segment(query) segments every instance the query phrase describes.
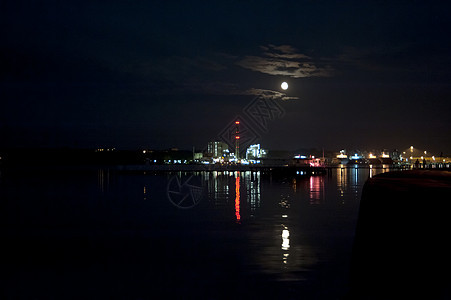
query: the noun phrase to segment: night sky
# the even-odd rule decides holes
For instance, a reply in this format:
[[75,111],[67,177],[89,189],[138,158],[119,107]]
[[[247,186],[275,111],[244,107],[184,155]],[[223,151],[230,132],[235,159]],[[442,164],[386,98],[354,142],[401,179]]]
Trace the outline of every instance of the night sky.
[[[203,2],[149,1],[11,1],[0,1],[0,147],[115,147],[119,149],[177,147],[181,149],[203,148],[237,117],[245,118],[243,109],[258,96],[275,101],[283,108],[283,115],[269,122],[265,131],[260,131],[258,140],[264,148],[293,150],[301,148],[350,149],[404,149],[412,146],[433,152],[451,153],[451,6],[430,1],[345,1],[207,1]],[[279,86],[285,80],[290,88],[284,92]]]

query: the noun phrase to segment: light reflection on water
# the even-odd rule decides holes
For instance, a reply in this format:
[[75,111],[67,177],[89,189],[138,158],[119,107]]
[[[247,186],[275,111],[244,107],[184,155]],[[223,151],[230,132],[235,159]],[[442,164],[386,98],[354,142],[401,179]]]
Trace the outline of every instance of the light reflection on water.
[[[207,190],[209,207],[231,215],[223,217],[239,223],[248,237],[248,248],[251,252],[248,264],[249,269],[274,275],[280,280],[297,280],[309,278],[305,274],[314,270],[318,264],[339,259],[343,260],[342,266],[345,266],[350,257],[350,253],[362,187],[368,178],[388,170],[388,168],[338,168],[332,170],[332,174],[315,176],[300,176],[293,178],[276,178],[260,172],[214,172],[201,174]],[[234,205],[233,211],[226,208]],[[337,246],[341,252],[335,254]]]
[[107,191],[109,187],[110,172],[109,169],[103,169],[103,168],[97,170],[97,178],[98,186],[99,190],[103,193]]
[[239,172],[236,173],[238,173],[235,180],[235,208],[236,222],[239,223],[241,218],[240,213],[240,179]]
[[[280,280],[307,280],[320,264],[342,260],[341,267],[347,267],[346,263],[349,259],[362,188],[366,180],[380,173],[388,171],[388,167],[376,168],[370,166],[366,168],[335,168],[328,175],[300,176],[289,178],[278,178],[259,172],[200,172],[195,174],[203,183],[205,195],[201,205],[193,209],[192,213],[210,216],[215,215],[206,221],[214,228],[216,222],[232,227],[239,225],[242,233],[246,235],[246,253],[248,270],[271,274]],[[158,199],[151,193],[160,187],[152,186],[151,180],[142,180],[142,199]],[[110,174],[103,170],[98,173],[98,188],[103,192],[109,188]],[[190,173],[179,173],[178,176],[190,176]],[[223,247],[227,246],[232,241],[224,241]],[[169,178],[175,175],[165,175]]]
[[324,177],[322,176],[310,176],[309,183],[309,190],[310,204],[319,204],[325,200],[324,181]]
[[275,281],[288,282],[319,282],[325,286],[345,286],[362,188],[367,178],[389,170],[387,168],[333,168],[331,174],[314,176],[278,177],[260,172],[199,172],[194,174],[201,184],[205,194],[199,204],[189,209],[182,210],[171,204],[167,197],[167,185],[172,176],[188,178],[194,173],[150,174],[117,173],[107,169],[96,170],[88,175],[62,174],[22,177],[15,181],[3,174],[0,183],[0,195],[4,204],[2,218],[9,227],[31,228],[38,233],[41,228],[58,233],[83,235],[85,228],[88,236],[95,232],[110,232],[124,234],[137,231],[136,236],[146,236],[141,247],[152,247],[154,240],[164,247],[155,261],[146,256],[142,258],[153,263],[164,260],[168,270],[183,268],[187,260],[179,259],[190,252],[202,257],[193,260],[204,264],[205,274],[198,276],[208,278],[213,269],[221,279],[227,279],[228,265],[239,260],[238,273],[245,278],[263,274]]

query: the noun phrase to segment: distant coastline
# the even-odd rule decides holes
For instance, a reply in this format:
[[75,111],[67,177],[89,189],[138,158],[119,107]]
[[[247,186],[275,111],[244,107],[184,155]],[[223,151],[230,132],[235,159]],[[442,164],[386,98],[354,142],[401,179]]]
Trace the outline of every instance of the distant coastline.
[[[374,160],[357,160],[344,163],[330,155],[322,158],[317,157],[314,164],[312,158],[296,159],[287,151],[281,155],[279,151],[276,157],[262,158],[259,163],[240,164],[227,162],[221,163],[195,162],[192,151],[175,149],[161,150],[117,150],[113,148],[102,151],[96,151],[96,149],[82,149],[60,148],[51,149],[41,148],[31,149],[21,148],[19,149],[0,149],[0,168],[30,169],[34,168],[49,169],[91,169],[106,168],[123,172],[146,171],[164,172],[183,171],[264,171],[294,173],[299,172],[303,174],[316,172],[320,173],[332,168],[344,168],[407,169],[418,167],[411,164],[402,164],[390,159],[386,161],[376,160],[380,163],[373,163]],[[419,168],[451,168],[447,156],[446,161],[441,159],[433,163],[429,160],[427,164],[421,163]]]

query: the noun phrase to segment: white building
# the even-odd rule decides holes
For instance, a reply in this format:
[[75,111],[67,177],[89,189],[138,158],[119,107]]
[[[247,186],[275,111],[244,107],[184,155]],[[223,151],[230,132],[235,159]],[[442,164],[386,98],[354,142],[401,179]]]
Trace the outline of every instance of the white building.
[[217,158],[224,156],[224,154],[229,152],[228,147],[228,146],[226,143],[218,141],[213,141],[215,142],[209,142],[207,151],[212,157]]
[[251,145],[247,148],[246,155],[246,160],[253,160],[261,158],[266,157],[266,150],[262,149],[260,146],[260,144],[253,144],[255,145]]

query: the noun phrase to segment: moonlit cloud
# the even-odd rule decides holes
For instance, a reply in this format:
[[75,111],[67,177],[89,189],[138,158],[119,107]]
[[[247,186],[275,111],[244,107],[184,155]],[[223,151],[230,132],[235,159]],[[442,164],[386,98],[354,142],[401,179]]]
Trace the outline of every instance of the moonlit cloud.
[[276,46],[269,44],[271,45],[259,47],[264,51],[261,56],[247,56],[237,62],[237,65],[250,70],[272,75],[277,75],[288,76],[294,78],[317,77],[330,77],[333,73],[333,68],[329,65],[321,66],[314,62],[312,58],[297,51],[294,47],[287,45]]
[[137,62],[129,66],[126,71],[141,74],[145,82],[154,83],[151,87],[151,93],[156,94],[172,95],[178,94],[231,95],[249,95],[281,100],[295,100],[300,98],[289,96],[281,91],[253,88],[249,89],[248,83],[230,81],[230,74],[236,75],[237,70],[240,74],[242,70],[230,67],[234,64],[250,70],[272,75],[289,76],[295,78],[310,77],[314,76],[319,77],[331,76],[332,68],[320,67],[313,62],[312,58],[299,52],[293,47],[289,45],[282,45],[278,46],[270,45],[259,47],[262,51],[260,56],[256,55],[242,57],[230,55],[226,53],[210,53],[204,56],[187,57],[183,56],[170,56],[163,59]]
[[250,95],[260,96],[266,99],[283,100],[283,101],[290,100],[297,100],[300,98],[296,97],[292,97],[288,96],[284,93],[278,91],[262,89],[251,88],[251,89],[244,91],[243,94]]

